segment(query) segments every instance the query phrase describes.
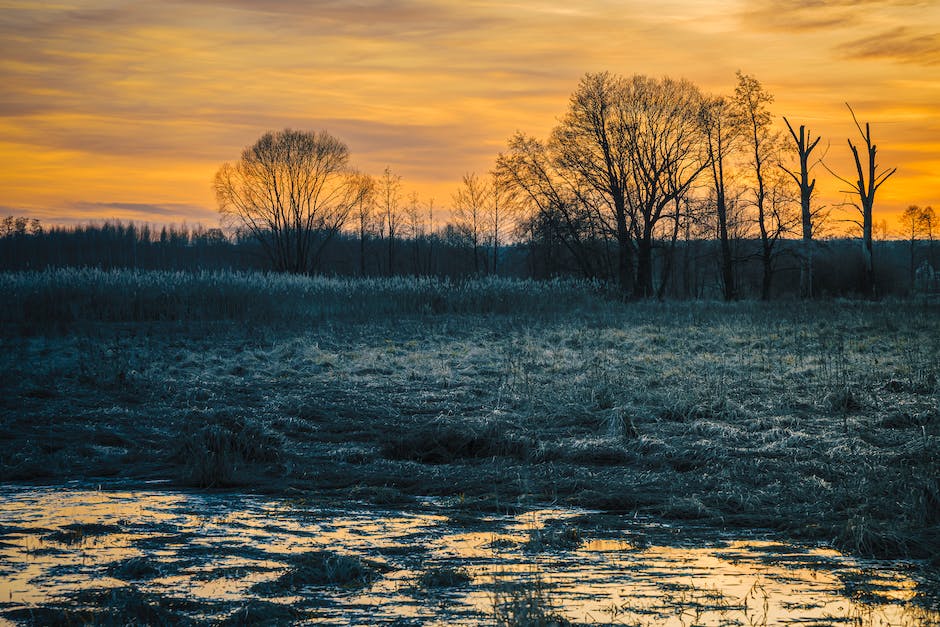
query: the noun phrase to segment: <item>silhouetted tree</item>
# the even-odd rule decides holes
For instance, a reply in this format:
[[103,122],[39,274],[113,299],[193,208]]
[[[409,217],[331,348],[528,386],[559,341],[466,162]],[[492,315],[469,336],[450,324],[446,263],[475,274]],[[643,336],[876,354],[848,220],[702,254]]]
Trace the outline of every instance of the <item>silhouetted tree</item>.
[[488,185],[474,173],[464,174],[461,186],[453,195],[453,219],[458,232],[467,240],[472,248],[474,273],[480,273],[481,269],[480,248],[480,242],[485,226],[487,206],[489,200],[490,190]]
[[[568,173],[566,177],[576,177],[602,198],[611,220],[611,230],[618,247],[617,279],[622,291],[629,296],[636,292],[635,257],[633,238],[635,208],[628,206],[628,188],[631,184],[632,163],[636,149],[631,145],[632,137],[626,126],[632,122],[628,118],[627,100],[632,96],[625,78],[607,72],[586,74],[580,81],[577,89],[570,99],[567,113],[552,134],[550,145],[555,162]],[[570,187],[577,192],[580,184],[576,183]],[[644,81],[646,77],[636,77],[636,81]],[[651,295],[652,287],[650,282],[649,293],[643,295]]]
[[367,272],[366,263],[366,247],[367,239],[372,228],[373,213],[375,205],[376,183],[375,179],[367,174],[357,173],[355,183],[358,191],[353,213],[359,238],[359,276],[365,276]]
[[498,255],[502,240],[511,229],[512,222],[516,216],[518,205],[517,190],[507,179],[507,175],[497,168],[490,173],[490,201],[487,206],[486,219],[492,252],[491,270],[495,275],[498,271]]
[[731,248],[728,224],[728,201],[726,185],[725,167],[729,155],[741,138],[743,128],[730,103],[723,97],[713,97],[705,100],[701,112],[701,119],[705,137],[705,143],[711,175],[720,250],[722,286],[724,299],[729,301],[738,297],[735,285],[734,264]]
[[412,274],[417,275],[420,273],[420,241],[422,233],[422,212],[419,203],[419,197],[417,192],[413,191],[409,195],[408,203],[405,207],[405,216],[408,235],[411,240],[412,248]]
[[378,184],[379,205],[384,225],[385,234],[387,238],[387,247],[388,263],[387,274],[391,277],[395,272],[395,243],[401,219],[400,212],[400,200],[401,176],[393,174],[391,170],[387,165]]
[[814,296],[813,287],[814,283],[813,238],[816,226],[815,222],[822,208],[812,209],[811,203],[816,181],[815,177],[810,182],[809,177],[812,167],[809,162],[811,154],[819,142],[821,138],[811,139],[811,134],[804,125],[800,125],[798,136],[785,116],[784,120],[794,142],[800,165],[799,174],[783,165],[779,166],[797,183],[800,193],[802,236],[802,248],[800,258],[800,293],[802,298],[810,298]]
[[851,106],[847,104],[855,124],[865,144],[866,157],[864,165],[857,148],[850,138],[847,141],[854,158],[858,178],[854,182],[837,174],[836,176],[853,189],[844,191],[858,196],[858,203],[851,203],[859,213],[861,221],[853,221],[862,228],[864,264],[864,292],[871,297],[875,297],[875,283],[873,257],[873,205],[876,192],[897,169],[879,171],[876,160],[877,146],[872,143],[869,123],[866,123],[863,131]]
[[630,183],[627,190],[633,221],[634,236],[637,242],[637,292],[640,297],[653,297],[653,274],[652,259],[653,233],[660,219],[668,216],[666,210],[676,199],[685,196],[697,178],[708,166],[708,160],[701,142],[700,112],[703,105],[703,97],[695,85],[685,80],[677,81],[668,78],[654,79],[637,75],[628,81],[625,103],[624,128],[628,138]]
[[[552,275],[559,265],[558,247],[564,248],[582,276],[592,278],[612,275],[603,270],[604,261],[599,257],[596,245],[598,239],[608,235],[612,229],[601,221],[596,198],[598,194],[587,188],[582,181],[565,175],[545,143],[518,132],[509,140],[507,151],[499,155],[496,169],[505,183],[518,194],[517,199],[521,219],[519,228],[530,240],[530,250],[534,255],[536,250],[545,252],[547,265],[544,275]],[[622,251],[618,270],[622,270],[623,256]],[[629,276],[631,283],[633,275],[631,270]],[[623,279],[615,273],[614,278]]]
[[220,212],[249,233],[259,242],[276,270],[297,273],[315,272],[323,249],[346,222],[356,197],[354,181],[348,168],[349,152],[345,144],[325,131],[309,132],[287,129],[264,134],[254,145],[245,148],[238,162],[223,164],[215,176],[215,190]]
[[748,145],[750,171],[754,185],[753,206],[755,210],[761,248],[760,255],[762,266],[761,299],[768,300],[775,268],[774,261],[777,256],[776,246],[781,236],[789,232],[792,223],[788,203],[789,197],[780,185],[773,192],[773,203],[768,205],[768,166],[779,162],[779,143],[777,134],[771,128],[773,118],[768,106],[774,101],[773,95],[766,91],[757,79],[738,71],[737,76],[738,82],[735,92],[735,106],[743,124]]

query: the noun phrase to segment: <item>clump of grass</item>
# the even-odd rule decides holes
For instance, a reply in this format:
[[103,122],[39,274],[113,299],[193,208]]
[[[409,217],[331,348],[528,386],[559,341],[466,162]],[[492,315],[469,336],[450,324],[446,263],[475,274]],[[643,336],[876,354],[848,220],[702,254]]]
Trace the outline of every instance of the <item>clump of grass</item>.
[[560,441],[542,441],[537,456],[538,462],[559,461],[583,465],[605,466],[626,464],[636,459],[636,454],[617,441],[613,441],[608,438],[568,438]]
[[711,395],[704,395],[678,393],[672,398],[666,401],[659,412],[659,416],[664,420],[683,423],[698,420],[712,420],[716,421],[731,420],[737,417],[740,411],[725,394]]
[[460,586],[470,582],[471,577],[468,571],[464,568],[455,568],[446,567],[434,568],[424,571],[418,579],[418,584],[423,588],[448,588]]
[[861,514],[852,516],[847,520],[839,531],[835,541],[836,546],[843,550],[847,550],[860,555],[882,558],[910,554],[908,543],[905,537],[898,533],[891,524],[875,519],[870,516]]
[[111,577],[126,581],[134,581],[151,579],[161,575],[161,569],[153,561],[146,557],[142,556],[138,556],[112,564],[107,568],[107,574]]
[[631,416],[625,408],[621,407],[615,407],[610,410],[602,423],[601,429],[605,437],[614,441],[621,441],[635,439],[639,434]]
[[300,612],[288,605],[253,599],[237,609],[217,624],[223,627],[242,627],[268,625],[272,626],[292,623],[301,617]]
[[237,485],[240,480],[240,473],[246,465],[275,462],[281,457],[282,447],[281,438],[267,430],[259,421],[219,411],[206,417],[196,414],[190,417],[191,422],[186,425],[184,435],[178,449],[176,457],[182,460],[184,467],[184,481],[195,486],[209,488]]
[[278,592],[288,590],[295,590],[308,585],[358,587],[367,585],[377,579],[379,575],[376,569],[356,556],[321,550],[303,553],[294,558],[288,571],[272,582],[264,582],[256,585],[253,590],[260,593]]
[[860,410],[864,407],[860,394],[851,385],[846,385],[838,388],[829,393],[825,398],[824,402],[832,411],[842,413],[847,413]]
[[572,625],[553,605],[549,597],[547,588],[540,574],[536,572],[532,578],[510,582],[497,582],[493,595],[493,616],[495,624],[499,627],[566,627]]
[[175,606],[188,604],[178,604],[173,600],[140,591],[135,587],[122,587],[109,590],[94,590],[77,594],[72,601],[78,604],[96,607],[92,623],[98,625],[175,625],[186,622],[179,610],[184,608]]
[[408,429],[384,444],[382,452],[386,458],[411,460],[433,464],[449,463],[456,459],[469,458],[511,457],[526,460],[537,447],[531,438],[513,431],[511,425],[505,421],[494,419],[478,420],[462,420],[449,417],[442,417],[428,423]]
[[59,530],[50,533],[43,537],[45,540],[64,544],[75,544],[82,541],[87,537],[108,535],[109,534],[120,532],[121,528],[115,525],[96,523],[73,523],[62,526]]
[[697,496],[685,497],[678,497],[672,496],[662,507],[660,513],[668,518],[688,520],[707,519],[715,516],[717,512],[706,506]]
[[579,547],[583,540],[580,529],[573,526],[564,525],[559,527],[536,529],[530,530],[529,540],[523,545],[523,549],[528,552],[541,552],[549,550],[570,550]]

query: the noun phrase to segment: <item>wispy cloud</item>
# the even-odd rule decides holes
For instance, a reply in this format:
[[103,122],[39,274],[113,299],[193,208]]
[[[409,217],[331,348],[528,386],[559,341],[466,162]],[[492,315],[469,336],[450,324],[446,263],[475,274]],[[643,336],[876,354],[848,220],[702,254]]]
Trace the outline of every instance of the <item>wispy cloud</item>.
[[857,27],[872,20],[877,22],[883,11],[921,11],[932,3],[922,0],[748,0],[739,14],[747,27],[771,31],[794,32],[848,28]]
[[858,59],[890,59],[905,63],[912,63],[931,66],[940,64],[940,33],[919,33],[909,27],[899,27],[848,42],[839,46],[838,50],[847,58]]

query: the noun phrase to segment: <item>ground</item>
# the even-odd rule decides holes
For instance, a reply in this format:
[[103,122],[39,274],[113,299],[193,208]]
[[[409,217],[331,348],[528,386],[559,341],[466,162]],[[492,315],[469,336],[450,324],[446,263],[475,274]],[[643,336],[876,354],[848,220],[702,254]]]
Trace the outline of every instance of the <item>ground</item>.
[[803,540],[821,540],[861,556],[936,558],[940,539],[940,320],[936,306],[913,303],[617,303],[603,308],[489,313],[436,312],[443,307],[351,317],[331,313],[311,320],[78,321],[38,328],[7,324],[0,356],[3,377],[0,416],[0,478],[6,482],[59,482],[69,479],[126,486],[167,478],[171,485],[397,503],[428,495],[453,497],[460,507],[499,512],[548,503],[706,522],[720,527],[773,528]]

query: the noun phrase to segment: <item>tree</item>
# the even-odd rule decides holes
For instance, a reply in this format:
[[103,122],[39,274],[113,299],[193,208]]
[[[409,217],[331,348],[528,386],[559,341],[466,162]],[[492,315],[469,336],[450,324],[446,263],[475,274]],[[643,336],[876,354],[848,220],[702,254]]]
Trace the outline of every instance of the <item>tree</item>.
[[769,300],[776,254],[775,247],[781,235],[789,231],[791,222],[787,206],[787,196],[782,188],[774,189],[773,205],[768,205],[768,165],[779,161],[779,143],[777,134],[771,130],[772,116],[768,106],[774,101],[773,95],[766,91],[757,79],[737,71],[738,84],[735,91],[735,105],[744,127],[749,149],[749,164],[754,184],[753,206],[756,211],[761,248],[760,253],[762,268],[761,299]]
[[372,226],[372,216],[375,206],[376,180],[369,174],[357,173],[355,183],[358,191],[353,215],[359,235],[359,276],[366,276],[366,242]]
[[505,231],[509,230],[507,225],[511,225],[518,208],[518,201],[516,189],[507,178],[506,174],[497,168],[490,173],[491,183],[490,182],[491,200],[487,207],[487,224],[492,250],[491,270],[495,275],[497,272],[499,247]]
[[256,143],[244,149],[238,162],[223,164],[216,174],[214,186],[220,214],[231,219],[260,243],[275,270],[296,273],[316,272],[322,250],[347,221],[355,196],[355,186],[348,167],[349,151],[345,144],[325,131],[311,132],[286,129],[281,131],[265,133]]
[[[921,207],[914,205],[910,205],[903,212],[900,220],[903,227],[905,236],[909,238],[909,259],[910,278],[913,286],[915,277],[916,263],[915,253],[917,240],[923,238],[929,239],[932,246],[933,234],[934,211],[931,206]],[[928,252],[929,257],[932,250]]]
[[488,185],[474,173],[470,173],[463,176],[461,187],[453,194],[453,218],[458,231],[471,245],[473,254],[474,273],[479,274],[481,270],[480,241],[485,227],[486,213],[490,190]]
[[[687,192],[698,175],[709,166],[700,143],[700,112],[703,100],[698,88],[689,82],[665,78],[656,80],[639,74],[627,79],[606,73],[585,75],[570,100],[568,112],[552,135],[551,145],[559,165],[571,176],[577,177],[601,197],[608,210],[607,218],[618,245],[618,279],[622,290],[638,297],[654,297],[652,255],[654,231],[668,206]],[[634,273],[634,241],[635,245],[635,278]]]
[[812,141],[811,134],[804,125],[800,125],[798,136],[785,116],[784,120],[794,142],[800,165],[799,174],[781,164],[780,166],[796,183],[800,191],[802,235],[802,244],[800,284],[800,293],[803,298],[813,298],[813,237],[816,225],[815,220],[822,208],[814,210],[810,206],[816,182],[815,178],[810,182],[809,177],[812,167],[808,163],[812,152],[820,141],[820,136]]
[[879,170],[876,160],[877,146],[871,142],[870,124],[866,122],[864,132],[851,106],[846,103],[855,124],[865,144],[866,158],[864,166],[858,148],[849,137],[847,141],[854,158],[858,178],[854,182],[836,174],[835,176],[853,189],[844,191],[858,196],[858,202],[852,204],[860,215],[861,221],[853,221],[862,228],[865,281],[864,290],[871,297],[875,297],[875,287],[873,257],[873,207],[875,195],[878,189],[896,172],[896,168],[889,170]]
[[930,265],[936,268],[936,262],[934,254],[934,230],[936,223],[936,218],[935,211],[931,206],[927,206],[922,211],[922,219],[925,231],[928,238],[928,256]]
[[395,271],[394,265],[395,257],[395,240],[397,236],[401,218],[400,213],[400,200],[401,176],[393,174],[387,165],[378,184],[379,206],[387,237],[388,264],[387,273],[391,277]]
[[[516,194],[520,228],[529,239],[532,255],[536,248],[548,248],[549,275],[555,271],[558,260],[554,253],[559,246],[568,254],[584,277],[591,278],[609,275],[603,271],[603,260],[599,259],[594,245],[598,239],[611,233],[610,225],[601,220],[598,206],[603,203],[599,194],[588,189],[583,181],[566,173],[559,165],[546,143],[517,132],[508,142],[507,152],[499,154],[496,169],[502,181]],[[629,277],[632,286],[632,262]],[[629,239],[629,230],[624,230]]]
[[[560,125],[553,131],[549,146],[554,160],[568,175],[576,178],[603,198],[611,219],[610,228],[618,246],[617,280],[621,290],[629,296],[635,292],[635,267],[631,209],[628,205],[627,189],[630,184],[631,152],[630,135],[627,131],[626,102],[628,95],[627,82],[621,77],[607,72],[586,74],[580,81],[577,89],[570,99],[568,110]],[[581,188],[577,183],[568,187],[576,192]]]
[[413,256],[412,263],[412,274],[416,275],[420,274],[420,238],[423,218],[421,208],[419,204],[419,197],[417,191],[412,191],[409,195],[409,201],[405,208],[406,225],[408,230],[408,234],[411,240]]
[[724,300],[729,301],[738,297],[735,283],[733,261],[728,228],[728,202],[725,172],[726,159],[740,139],[742,128],[728,101],[721,97],[713,97],[705,100],[702,109],[701,118],[713,188],[720,249],[722,286]]
[[659,221],[670,214],[665,212],[670,205],[687,194],[697,177],[708,168],[708,160],[702,145],[700,119],[704,100],[696,85],[684,80],[678,81],[668,78],[654,79],[638,75],[629,80],[625,100],[624,128],[628,138],[630,183],[627,188],[632,217],[634,237],[637,243],[637,296],[653,297],[653,276],[652,257],[653,233]]

